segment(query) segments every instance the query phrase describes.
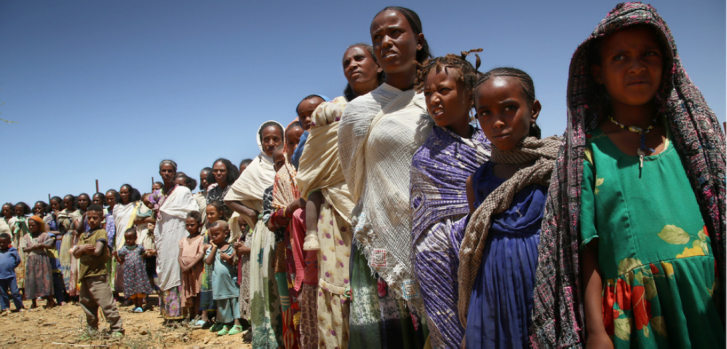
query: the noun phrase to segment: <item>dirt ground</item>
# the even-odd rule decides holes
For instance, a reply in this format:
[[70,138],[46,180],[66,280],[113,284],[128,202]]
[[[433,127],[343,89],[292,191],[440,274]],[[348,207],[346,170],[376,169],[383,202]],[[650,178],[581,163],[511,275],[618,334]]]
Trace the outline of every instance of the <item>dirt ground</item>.
[[[121,315],[126,333],[124,339],[117,341],[111,340],[102,335],[97,335],[91,340],[83,341],[79,340],[85,329],[85,316],[79,304],[69,304],[45,310],[41,305],[45,304],[45,300],[37,302],[40,307],[30,310],[31,301],[23,301],[27,311],[0,315],[0,348],[143,348],[243,348],[251,348],[250,344],[243,343],[241,334],[230,336],[218,336],[208,330],[192,329],[175,323],[170,326],[163,325],[163,320],[158,311],[158,307],[143,313],[131,313],[132,306],[120,306],[119,310]],[[102,320],[99,326],[101,330],[108,330],[108,324]],[[15,309],[13,304],[10,309]]]

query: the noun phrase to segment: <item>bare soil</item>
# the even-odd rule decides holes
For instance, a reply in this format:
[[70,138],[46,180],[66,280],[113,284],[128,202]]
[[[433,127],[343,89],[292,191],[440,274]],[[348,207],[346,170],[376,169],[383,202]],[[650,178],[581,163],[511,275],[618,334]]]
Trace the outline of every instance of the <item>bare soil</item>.
[[132,313],[133,306],[120,306],[119,309],[126,335],[123,339],[114,341],[102,332],[108,332],[108,324],[102,320],[100,324],[101,334],[94,334],[90,340],[81,340],[87,328],[85,316],[79,304],[69,304],[46,309],[42,307],[46,301],[38,301],[39,308],[30,309],[31,301],[23,301],[27,311],[21,312],[3,313],[0,317],[0,348],[145,348],[251,348],[250,344],[244,343],[241,334],[220,337],[206,329],[192,329],[178,322],[165,325],[157,306],[154,310],[141,313]]

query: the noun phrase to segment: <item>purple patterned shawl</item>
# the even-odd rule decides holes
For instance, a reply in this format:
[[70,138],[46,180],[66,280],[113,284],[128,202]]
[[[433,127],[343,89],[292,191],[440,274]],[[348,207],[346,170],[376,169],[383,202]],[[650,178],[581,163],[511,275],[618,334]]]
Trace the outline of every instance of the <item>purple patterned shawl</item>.
[[[433,347],[458,348],[465,332],[458,320],[457,303],[458,282],[457,278],[459,247],[465,228],[464,218],[469,212],[465,188],[467,178],[489,159],[491,146],[480,129],[475,129],[473,135],[468,141],[446,129],[435,126],[424,143],[415,153],[412,161],[410,186],[412,217],[412,262],[419,282],[426,311],[429,318],[429,327]],[[436,224],[448,218],[452,219],[451,225],[443,225],[435,229],[429,229]]]
[[671,62],[664,66],[663,86],[656,98],[670,126],[673,137],[673,143],[681,157],[699,205],[711,239],[713,252],[718,264],[720,287],[720,300],[725,298],[725,239],[725,139],[717,119],[699,91],[689,78],[680,61],[672,35],[666,24],[653,7],[639,3],[623,3],[616,6],[574,53],[570,67],[567,93],[568,121],[564,143],[560,149],[548,194],[542,228],[534,294],[533,324],[531,330],[531,340],[534,347],[577,347],[585,345],[585,327],[579,275],[579,215],[585,141],[585,134],[598,126],[598,118],[593,107],[589,108],[587,94],[589,90],[590,68],[587,62],[587,51],[595,40],[631,25],[643,24],[652,26],[660,33],[671,51]]

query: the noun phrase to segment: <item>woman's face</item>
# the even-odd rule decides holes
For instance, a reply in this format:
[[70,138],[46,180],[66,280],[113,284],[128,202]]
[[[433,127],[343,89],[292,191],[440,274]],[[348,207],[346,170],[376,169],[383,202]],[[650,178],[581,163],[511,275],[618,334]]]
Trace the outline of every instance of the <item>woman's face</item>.
[[61,202],[60,204],[57,200],[51,200],[51,207],[52,211],[59,211],[61,206]]
[[358,96],[362,95],[374,90],[378,87],[378,75],[382,70],[369,51],[359,46],[353,46],[346,50],[343,57],[343,70],[346,78],[354,93]]
[[203,189],[204,191],[209,185],[207,178],[209,172],[204,170],[200,172],[200,182]]
[[422,49],[422,46],[419,41],[423,39],[423,34],[415,35],[405,16],[397,11],[393,10],[387,10],[377,15],[371,23],[370,32],[375,55],[379,64],[386,74],[390,74],[410,71],[414,68],[417,50]]
[[7,219],[12,218],[12,217],[14,213],[14,207],[6,204],[2,206],[2,216]]
[[121,199],[121,203],[125,205],[129,203],[130,195],[131,193],[128,187],[126,186],[122,187],[121,187],[119,192]]
[[85,210],[89,205],[90,204],[90,200],[88,196],[84,195],[80,195],[78,198],[78,206],[81,210]]
[[40,224],[34,220],[32,219],[28,219],[28,227],[31,233],[36,234],[40,232]]
[[163,164],[160,168],[160,169],[159,173],[163,180],[165,184],[173,184],[174,182],[174,178],[176,174],[176,170],[174,168],[171,164]]
[[114,207],[116,204],[116,197],[113,192],[110,191],[106,193],[106,202],[107,202],[109,207]]
[[99,205],[99,206],[103,207],[104,199],[102,196],[102,194],[94,194],[92,200],[93,204]]
[[35,205],[33,208],[33,212],[34,214],[42,217],[45,214],[43,205],[39,202],[35,204]]
[[213,166],[213,177],[214,177],[217,184],[221,187],[225,187],[230,183],[227,183],[227,177],[228,173],[226,165],[221,161],[217,161]]
[[64,209],[71,210],[73,210],[73,200],[70,196],[66,196],[65,198],[64,196],[63,203]]
[[273,150],[277,147],[282,143],[281,131],[279,127],[271,125],[263,129],[262,134],[262,141],[263,149],[264,153],[268,156],[272,156]]
[[21,217],[19,216],[24,216],[25,214],[24,206],[22,205],[16,205],[15,208],[15,212],[16,216]]

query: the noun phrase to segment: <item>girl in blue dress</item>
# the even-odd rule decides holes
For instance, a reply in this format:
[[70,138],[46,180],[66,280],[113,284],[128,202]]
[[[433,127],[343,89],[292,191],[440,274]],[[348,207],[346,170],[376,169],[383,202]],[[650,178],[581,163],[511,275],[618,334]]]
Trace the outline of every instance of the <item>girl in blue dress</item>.
[[473,98],[479,124],[492,145],[492,157],[468,178],[467,194],[472,214],[460,248],[459,285],[459,319],[465,327],[466,348],[528,348],[528,330],[532,308],[532,295],[538,252],[539,236],[548,183],[560,141],[555,137],[540,139],[540,131],[535,122],[541,109],[540,102],[535,99],[534,86],[530,75],[515,68],[496,68],[483,75],[474,89]]

